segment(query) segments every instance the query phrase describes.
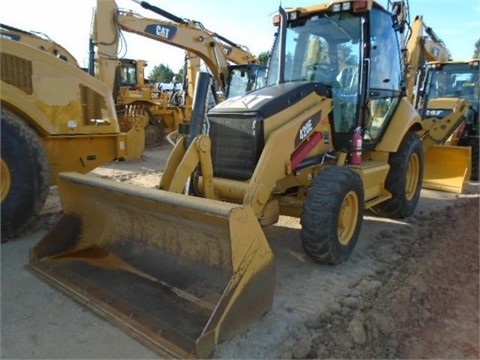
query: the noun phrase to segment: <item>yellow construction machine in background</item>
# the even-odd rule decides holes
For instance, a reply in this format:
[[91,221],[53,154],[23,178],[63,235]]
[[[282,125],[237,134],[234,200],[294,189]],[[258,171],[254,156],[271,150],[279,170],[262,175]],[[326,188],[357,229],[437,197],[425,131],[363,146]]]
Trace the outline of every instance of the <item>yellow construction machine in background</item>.
[[[163,19],[146,18],[129,10],[118,9],[115,0],[98,0],[91,37],[91,50],[89,72],[103,81],[112,88],[118,111],[123,112],[124,105],[137,105],[146,109],[150,120],[146,130],[146,143],[148,147],[162,144],[165,135],[178,130],[179,125],[190,122],[196,75],[204,64],[214,77],[215,81],[211,89],[213,104],[224,99],[229,93],[233,95],[242,94],[256,86],[265,75],[266,66],[257,64],[257,58],[247,49],[207,29],[197,21],[183,19],[146,2],[140,2],[143,7],[163,17]],[[118,54],[122,38],[122,31],[128,32],[185,50],[186,53],[183,90],[175,93],[171,96],[145,81],[144,76],[145,61],[140,60],[122,59]],[[132,125],[128,123],[121,123],[122,127],[125,131]],[[123,44],[122,48],[126,48],[129,44]],[[246,79],[242,83],[237,80]]]
[[51,54],[56,57],[78,67],[78,63],[76,59],[69,51],[59,44],[54,41],[47,35],[39,32],[27,31],[10,26],[6,24],[0,24],[0,36],[7,39],[24,43]]
[[[469,175],[464,171],[469,171],[471,154],[469,148],[449,145],[459,145],[450,141],[452,134],[463,128],[464,120],[469,116],[471,105],[465,106],[463,99],[469,101],[469,98],[458,96],[443,100],[432,100],[429,105],[432,110],[437,109],[436,116],[423,117],[424,121],[422,134],[429,133],[429,138],[424,141],[425,154],[426,158],[423,182],[422,187],[441,191],[462,192]],[[425,86],[430,69],[428,63],[433,61],[442,63],[451,61],[451,54],[446,45],[425,22],[423,16],[417,14],[412,24],[408,26],[409,31],[405,31],[403,36],[405,49],[404,53],[406,69],[406,98],[418,108],[419,100],[425,98],[425,92],[420,89]],[[400,22],[408,22],[409,11],[406,3],[397,2]],[[444,130],[444,125],[447,121],[452,122],[457,126],[448,126],[449,131]],[[448,111],[439,112],[440,108]],[[450,117],[448,121],[445,117]]]
[[210,358],[218,343],[242,331],[271,308],[275,286],[275,257],[261,228],[276,223],[280,215],[300,217],[303,250],[314,260],[326,264],[338,264],[348,259],[358,240],[365,208],[388,218],[404,218],[413,214],[419,201],[425,164],[424,149],[430,146],[440,131],[449,132],[462,117],[469,103],[458,100],[457,112],[438,121],[438,127],[427,128],[412,103],[405,97],[403,51],[398,34],[404,29],[397,15],[373,1],[336,0],[328,3],[280,10],[273,18],[277,27],[265,87],[225,100],[206,112],[204,105],[212,79],[207,73],[200,72],[197,80],[189,134],[181,137],[170,155],[158,189],[143,188],[70,172],[59,174],[59,189],[65,215],[30,252],[29,268],[40,277],[78,300],[163,356]]
[[[469,109],[464,119],[445,141],[445,145],[450,145],[462,147],[467,147],[471,149],[471,180],[479,181],[479,139],[480,117],[479,113],[480,101],[480,58],[466,61],[438,61],[430,62],[425,69],[423,79],[419,86],[415,102],[425,122],[435,122],[439,118],[447,116],[455,111],[456,104],[454,99],[459,98],[466,99],[469,103]],[[459,157],[456,162],[459,163],[463,157]],[[439,157],[438,161],[443,157]]]
[[141,158],[144,148],[144,124],[147,116],[132,108],[126,115],[134,125],[127,133],[121,133],[110,90],[105,84],[89,75],[77,66],[77,62],[64,48],[48,39],[2,25],[0,43],[1,77],[1,216],[2,242],[16,235],[39,213],[45,202],[51,185],[56,184],[58,173],[64,171],[88,172],[101,165],[114,160],[131,160]]

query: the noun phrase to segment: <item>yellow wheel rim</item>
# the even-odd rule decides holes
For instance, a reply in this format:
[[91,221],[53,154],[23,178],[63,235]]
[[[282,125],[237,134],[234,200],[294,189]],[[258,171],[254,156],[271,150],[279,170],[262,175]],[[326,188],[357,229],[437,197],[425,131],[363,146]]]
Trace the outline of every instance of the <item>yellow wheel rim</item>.
[[411,200],[415,196],[417,189],[418,185],[418,181],[420,174],[420,161],[417,153],[413,153],[409,161],[406,174],[406,196],[407,200]]
[[9,168],[2,158],[1,160],[0,158],[0,170],[1,192],[1,201],[2,203],[7,196],[10,190],[11,186],[11,174]]
[[358,215],[359,211],[359,200],[357,195],[355,191],[350,191],[344,198],[341,206],[339,215],[338,224],[338,236],[339,242],[343,245],[348,245],[352,238],[354,234],[356,228]]

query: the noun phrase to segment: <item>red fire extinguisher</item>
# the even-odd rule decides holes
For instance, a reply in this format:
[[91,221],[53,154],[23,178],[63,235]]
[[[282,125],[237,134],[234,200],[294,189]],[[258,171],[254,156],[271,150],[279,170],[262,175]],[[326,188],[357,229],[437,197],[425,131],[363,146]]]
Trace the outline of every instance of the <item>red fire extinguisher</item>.
[[361,128],[357,127],[354,131],[352,139],[352,152],[350,161],[352,165],[360,165],[362,162],[362,139]]

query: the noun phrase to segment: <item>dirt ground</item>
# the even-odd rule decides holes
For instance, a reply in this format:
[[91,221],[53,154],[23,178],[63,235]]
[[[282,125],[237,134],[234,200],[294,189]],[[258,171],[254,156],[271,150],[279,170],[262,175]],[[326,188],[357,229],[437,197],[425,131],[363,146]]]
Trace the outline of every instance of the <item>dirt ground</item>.
[[[422,190],[421,199],[414,215],[403,221],[394,221],[366,214],[359,241],[350,259],[339,266],[319,265],[306,256],[301,246],[298,219],[282,217],[279,223],[264,229],[276,258],[277,277],[273,309],[245,332],[218,345],[214,358],[271,359],[279,358],[436,359],[479,359],[479,211],[480,183],[470,183],[466,193],[461,195]],[[159,358],[155,354],[130,337],[30,274],[25,268],[28,258],[28,249],[34,246],[62,214],[57,189],[53,187],[40,217],[22,236],[1,245],[1,357],[6,359],[103,358]],[[97,175],[125,183],[151,187],[157,185],[170,148],[166,146],[159,149],[147,150],[142,161],[112,163],[93,171]]]

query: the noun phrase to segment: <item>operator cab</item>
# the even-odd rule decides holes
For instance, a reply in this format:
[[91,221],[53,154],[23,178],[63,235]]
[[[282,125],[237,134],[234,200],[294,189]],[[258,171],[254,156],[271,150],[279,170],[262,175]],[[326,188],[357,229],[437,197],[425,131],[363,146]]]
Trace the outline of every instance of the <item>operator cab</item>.
[[137,77],[137,66],[135,61],[131,60],[132,61],[125,61],[120,64],[122,65],[118,67],[118,77],[119,85],[122,86],[132,87],[137,85],[138,80]]
[[[374,3],[371,11],[367,11],[367,2],[334,2],[326,12],[324,8],[304,10],[300,8],[290,11],[286,14],[284,36],[276,36],[269,67],[280,71],[269,71],[267,75],[267,85],[296,82],[317,82],[326,86],[331,92],[334,102],[334,108],[329,118],[333,132],[333,141],[336,149],[347,146],[355,129],[361,128],[365,147],[373,147],[378,142],[402,96],[403,79],[401,55],[397,25],[391,13]],[[279,34],[283,30],[280,25]]]
[[424,89],[420,89],[420,95],[417,99],[417,105],[423,118],[440,117],[448,115],[453,110],[449,109],[440,110],[436,109],[434,110],[424,106],[430,100],[438,98],[460,98],[469,100],[472,114],[471,115],[472,120],[477,119],[476,123],[471,124],[478,128],[480,104],[480,60],[473,60],[468,62],[461,62],[433,63],[428,66],[427,73],[425,80]]

